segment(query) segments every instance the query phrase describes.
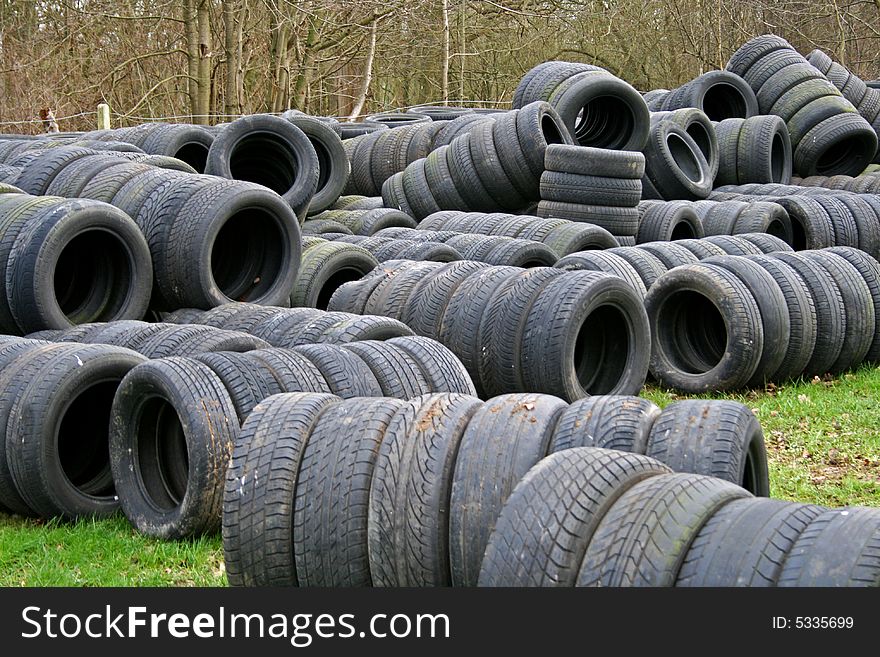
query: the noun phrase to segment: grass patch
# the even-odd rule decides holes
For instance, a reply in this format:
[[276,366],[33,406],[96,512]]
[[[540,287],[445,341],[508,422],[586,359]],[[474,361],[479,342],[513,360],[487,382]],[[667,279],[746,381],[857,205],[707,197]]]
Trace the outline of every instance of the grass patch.
[[220,537],[205,538],[189,541],[168,542],[151,539],[138,534],[122,515],[106,520],[90,520],[73,523],[50,521],[27,520],[0,514],[0,586],[212,586],[225,585],[226,581]]
[[[772,495],[779,498],[832,506],[859,505],[880,506],[880,368],[866,367],[836,379],[803,381],[732,395],[701,395],[705,397],[732,399],[747,404],[757,415],[764,429],[769,457]],[[226,584],[220,538],[212,537],[192,541],[166,542],[145,538],[133,530],[122,515],[109,520],[72,523],[25,520],[0,514],[0,586],[221,586]],[[650,385],[643,395],[662,406],[686,397]]]

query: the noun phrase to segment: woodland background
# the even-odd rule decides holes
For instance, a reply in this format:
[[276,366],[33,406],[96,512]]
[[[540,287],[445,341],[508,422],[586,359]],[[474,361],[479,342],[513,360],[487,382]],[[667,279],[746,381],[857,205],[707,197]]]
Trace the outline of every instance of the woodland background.
[[76,0],[36,1],[0,0],[0,132],[36,132],[38,123],[9,123],[36,120],[40,107],[53,107],[62,130],[93,129],[95,105],[104,101],[111,106],[114,127],[160,117],[210,124],[235,115],[297,108],[312,114],[346,117],[429,102],[471,102],[504,108],[523,73],[535,64],[553,58],[601,65],[642,90],[674,87],[709,69],[721,68],[740,43],[757,34],[772,32],[782,35],[803,53],[818,46],[867,80],[880,76],[880,0],[793,1],[779,0],[606,0],[598,2],[570,0],[298,0]]

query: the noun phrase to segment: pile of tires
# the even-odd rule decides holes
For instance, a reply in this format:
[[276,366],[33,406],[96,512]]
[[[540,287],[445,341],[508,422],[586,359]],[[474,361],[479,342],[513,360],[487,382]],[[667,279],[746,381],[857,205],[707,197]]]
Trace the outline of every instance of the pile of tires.
[[[609,466],[618,461],[618,473],[629,472],[633,484],[647,476],[648,469],[636,474],[630,463],[647,463],[657,475],[680,466],[736,497],[752,497],[740,484],[753,483],[752,493],[767,495],[766,458],[760,425],[747,407],[731,402],[682,402],[662,412],[650,402],[632,397],[593,397],[569,406],[556,397],[538,394],[508,394],[485,401],[461,394],[437,394],[401,401],[385,399],[339,399],[326,395],[279,395],[260,404],[244,424],[234,449],[223,501],[223,544],[228,578],[233,586],[285,585],[316,586],[477,586],[485,553],[522,478],[549,453],[569,460],[586,453],[600,455]],[[570,490],[572,497],[619,479],[600,476]],[[632,454],[604,449],[595,445],[613,445]],[[644,455],[670,459],[668,466]],[[728,482],[708,475],[728,476]],[[536,506],[547,501],[533,497]]]
[[330,233],[323,233],[320,238],[346,243],[354,244],[367,251],[380,263],[396,260],[408,260],[428,262],[439,262],[443,263],[456,261],[462,259],[462,254],[450,245],[438,241],[426,240],[406,240],[378,235],[369,237]]
[[478,580],[479,586],[728,587],[859,587],[880,585],[880,565],[876,557],[880,525],[880,509],[857,507],[837,509],[753,497],[745,490],[723,480],[690,474],[672,473],[655,459],[588,448],[579,448],[549,455],[531,468],[512,491],[489,539]]
[[422,159],[415,160],[402,171],[388,178],[382,186],[382,196],[387,206],[399,209],[420,220],[440,210],[489,211],[521,211],[539,200],[539,181],[544,169],[544,153],[549,144],[561,143],[572,144],[572,138],[559,116],[548,103],[537,102],[499,116],[497,120],[474,122],[468,133],[457,137],[447,146],[441,146]]
[[841,247],[792,253],[778,252],[762,256],[723,256],[709,258],[697,264],[677,267],[658,277],[644,298],[652,335],[651,373],[662,385],[690,393],[729,390],[780,382],[797,377],[839,374],[864,362],[876,363],[880,357],[880,263],[860,249]]
[[790,184],[792,172],[792,149],[787,126],[780,117],[773,115],[760,115],[745,119],[727,119],[715,125],[715,129],[719,148],[719,164],[715,182],[715,186],[755,183],[767,183]]
[[517,110],[537,101],[548,101],[558,113],[578,145],[605,149],[641,151],[648,139],[649,115],[647,106],[642,97],[632,86],[603,69],[591,65],[558,61],[550,61],[538,65],[525,74],[514,93],[513,108]]
[[363,210],[352,209],[328,210],[310,217],[302,226],[305,233],[308,229],[308,224],[312,222],[332,222],[342,226],[353,234],[368,236],[372,235],[383,229],[396,227],[409,228],[415,228],[417,224],[412,217],[398,210],[382,208]]
[[793,151],[793,168],[800,176],[840,174],[856,175],[874,159],[878,143],[877,133],[855,108],[822,73],[797,52],[786,40],[774,35],[762,35],[747,42],[733,54],[725,68],[746,80],[755,92],[761,114],[776,114],[786,122]]
[[[547,246],[538,242],[507,237],[448,231],[425,231],[402,228],[384,229],[375,235],[376,240],[391,240],[392,244],[390,249],[387,244],[373,251],[381,261],[407,258],[404,251],[393,248],[393,243],[404,243],[424,245],[418,248],[428,249],[433,245],[442,244],[455,250],[459,259],[473,260],[495,265],[506,265],[526,268],[544,266],[552,266],[558,259],[557,254]],[[434,257],[427,258],[410,257],[409,259],[438,260]],[[371,241],[366,239],[358,243],[363,244]],[[352,238],[342,237],[344,241]]]
[[21,193],[0,193],[0,333],[20,334],[46,329],[61,329],[85,322],[140,318],[144,316],[149,305],[153,278],[153,268],[147,243],[135,222],[122,211],[106,203],[90,200],[72,200],[51,196],[32,196]]
[[289,300],[300,263],[301,241],[299,223],[289,204],[276,193],[259,184],[163,169],[136,163],[120,161],[118,157],[85,149],[59,147],[32,153],[32,159],[22,165],[17,182],[25,191],[35,194],[55,193],[110,203],[133,219],[146,239],[151,257],[154,281],[150,307],[162,310],[190,307],[208,308],[235,300],[282,306]]
[[134,150],[156,155],[170,156],[186,162],[198,173],[204,173],[209,150],[214,140],[214,135],[203,127],[189,124],[147,123],[132,127],[110,130],[104,130],[84,133],[79,141],[91,140],[90,148],[98,148],[101,142],[107,143],[120,142],[135,146]]
[[388,261],[359,281],[347,283],[336,290],[327,307],[331,310],[391,317],[405,322],[416,334],[438,339],[458,356],[470,374],[481,397],[514,392],[543,392],[571,401],[593,394],[636,394],[645,383],[650,337],[641,296],[622,278],[597,271],[569,271],[543,267],[529,269],[488,265],[468,260],[449,263]]
[[694,200],[706,198],[712,190],[719,163],[718,145],[714,129],[707,116],[699,110],[693,108],[673,111],[652,113],[651,117],[649,137],[644,149],[645,163],[642,185],[642,198],[658,200]]
[[671,91],[663,90],[652,93],[649,101],[645,96],[649,110],[653,112],[677,110],[687,108],[696,108],[703,112],[711,121],[718,122],[731,118],[746,119],[758,114],[758,105],[755,93],[749,85],[739,76],[727,71],[710,71]]
[[[65,140],[56,142],[45,139],[10,139],[0,141],[0,162],[5,162],[4,167],[8,182],[15,182],[22,173],[22,168],[41,155],[53,152],[64,153],[61,157],[73,160],[81,157],[92,156],[88,162],[78,163],[84,169],[76,175],[69,173],[54,187],[51,193],[61,195],[72,196],[71,192],[60,193],[59,188],[76,187],[81,180],[111,166],[127,163],[136,163],[188,173],[198,173],[195,169],[185,162],[171,156],[147,154],[141,152],[133,146],[112,142]],[[22,180],[22,184],[29,189],[40,189],[44,181],[40,179],[32,180],[28,177]],[[126,150],[125,146],[133,150]],[[97,156],[103,156],[100,160]]]
[[729,255],[745,256],[781,252],[791,252],[791,247],[777,238],[763,233],[752,233],[734,236],[716,236],[699,239],[682,239],[671,242],[651,242],[635,246],[571,253],[559,260],[554,267],[567,270],[602,271],[622,278],[643,298],[655,282],[668,271],[676,267],[698,263],[702,260],[718,256]]
[[428,216],[418,224],[418,230],[424,231],[455,232],[507,237],[543,243],[560,256],[573,252],[591,249],[604,249],[619,246],[619,242],[604,228],[591,224],[556,218],[545,218],[529,215],[517,215],[501,213],[485,213],[450,211],[443,211]]
[[790,181],[792,185],[848,191],[861,194],[880,194],[880,176],[876,173],[864,173],[857,176],[845,176],[841,175],[829,176],[813,176],[805,178],[794,178]]
[[862,250],[876,258],[880,256],[880,203],[874,194],[859,194],[813,187],[747,186],[723,188],[728,191],[713,194],[714,199],[729,199],[754,205],[757,199],[771,202],[784,208],[791,222],[793,240],[791,243],[795,250],[818,249],[834,246],[854,247]]
[[[389,130],[381,130],[346,141],[344,146],[351,168],[351,175],[344,190],[344,194],[354,194],[374,197],[379,195],[384,182],[394,174],[404,170],[409,164],[418,159],[426,157],[430,152],[440,145],[434,142],[448,122],[424,120],[422,116],[420,121],[399,126],[389,126]],[[411,113],[409,117],[418,117]]]
[[821,72],[831,82],[838,88],[843,96],[853,104],[861,115],[877,132],[880,127],[880,91],[869,87],[865,82],[842,65],[832,60],[827,54],[820,50],[815,50],[807,55],[807,60]]
[[545,155],[545,169],[540,179],[540,200],[537,210],[538,215],[589,223],[608,230],[620,242],[635,236],[638,230],[638,213],[636,208],[642,196],[642,178],[645,173],[645,158],[642,153],[553,144],[548,146]]
[[[421,337],[403,337],[381,342],[365,341],[342,346],[312,345],[289,349],[263,349],[242,354],[226,353],[207,354],[192,358],[170,358],[150,361],[132,369],[122,381],[113,402],[109,446],[112,474],[120,507],[137,530],[151,536],[175,540],[218,531],[224,484],[229,458],[243,422],[262,415],[260,401],[275,394],[311,392],[317,395],[292,395],[304,402],[263,436],[282,449],[296,423],[295,416],[309,413],[309,398],[337,400],[344,396],[363,403],[365,397],[377,396],[383,404],[448,390],[459,395],[473,394],[472,384],[458,361],[437,343]],[[250,486],[260,473],[238,478],[241,486]],[[338,437],[356,441],[361,436],[349,434]]]
[[241,331],[263,340],[275,347],[292,347],[311,344],[343,344],[356,341],[373,340],[385,340],[414,334],[405,324],[387,317],[325,311],[314,308],[281,308],[242,303],[230,303],[205,311],[190,309],[182,309],[165,316],[164,322],[180,324],[198,324],[230,331]]

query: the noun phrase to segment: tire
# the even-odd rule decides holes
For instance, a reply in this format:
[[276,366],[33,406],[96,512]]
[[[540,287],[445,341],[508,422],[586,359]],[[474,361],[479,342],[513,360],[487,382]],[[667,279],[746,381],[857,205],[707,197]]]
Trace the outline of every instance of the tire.
[[567,405],[556,397],[532,394],[512,394],[490,399],[472,415],[459,444],[451,485],[449,532],[450,539],[449,550],[453,586],[477,586],[480,568],[489,538],[505,503],[516,485],[531,468],[546,455],[551,436],[559,416]]
[[792,223],[793,237],[792,247],[797,251],[809,249],[816,249],[834,246],[834,226],[828,214],[822,206],[814,199],[800,196],[777,198],[775,202],[783,206],[788,213]]
[[383,396],[396,398],[405,400],[433,392],[417,361],[402,350],[378,341],[363,341],[342,345],[342,347],[360,357],[374,374],[382,390]]
[[[708,197],[712,188],[713,178],[710,166],[692,137],[683,129],[674,123],[667,121],[662,121],[654,124],[651,128],[647,146],[645,147],[646,171],[643,186],[645,181],[659,193],[661,199],[683,199],[694,200]],[[644,198],[652,198],[647,187]]]
[[507,177],[523,198],[530,199],[538,198],[540,173],[535,173],[532,168],[532,164],[526,157],[518,135],[517,125],[519,109],[503,115],[492,124],[492,135],[493,141],[500,165]]
[[468,371],[478,391],[483,389],[483,382],[480,377],[479,367],[483,346],[480,341],[479,327],[493,295],[504,282],[522,273],[521,269],[510,267],[486,267],[466,277],[456,288],[450,296],[441,320],[437,337],[446,347],[454,348],[454,352]]
[[581,252],[570,254],[558,260],[554,267],[568,271],[583,270],[603,271],[610,274],[618,276],[628,282],[643,299],[647,291],[643,281],[638,272],[628,261],[617,254],[603,251],[593,251],[591,252]]
[[560,172],[547,170],[540,177],[540,195],[542,200],[572,203],[625,207],[635,207],[641,198],[642,187],[640,179],[613,178]]
[[788,344],[791,333],[791,322],[785,297],[780,286],[769,272],[756,263],[742,257],[730,256],[721,256],[708,259],[705,263],[721,267],[735,274],[748,289],[757,303],[762,323],[763,349],[755,372],[750,380],[746,383],[746,387],[761,387],[773,380],[776,373],[782,366],[788,349]]
[[724,505],[749,496],[746,491],[726,481],[690,474],[679,473],[657,476],[636,484],[620,496],[599,524],[587,549],[577,579],[576,586],[672,586],[676,581],[688,549],[705,523]]
[[317,343],[338,345],[365,340],[377,340],[384,341],[399,337],[411,336],[413,332],[410,328],[398,320],[388,317],[351,315],[349,318],[336,321],[314,338]]
[[276,195],[255,184],[236,181],[224,182],[193,192],[180,206],[179,211],[165,231],[160,259],[153,251],[156,284],[165,303],[175,308],[184,307],[210,308],[233,300],[279,306],[288,304],[301,259],[301,239],[299,227],[292,212]]
[[786,124],[777,116],[756,116],[744,121],[740,130],[738,142],[737,170],[739,183],[774,183],[787,184],[791,181],[792,163],[792,148]]
[[514,182],[507,174],[502,164],[501,159],[495,144],[493,133],[494,123],[485,122],[476,125],[470,132],[468,141],[472,162],[480,180],[486,188],[492,201],[499,208],[515,211],[525,207],[529,200],[521,194]]
[[425,395],[407,402],[392,418],[380,447],[369,494],[368,539],[370,568],[374,586],[448,586],[451,582],[449,555],[449,536],[450,494],[456,456],[462,436],[470,419],[482,403],[475,398],[456,394]]
[[367,534],[368,524],[369,495],[378,453],[392,418],[404,405],[403,401],[391,399],[352,399],[332,404],[314,423],[302,453],[299,470],[296,476],[292,526],[293,556],[298,586],[369,587],[373,582],[370,571]]
[[814,518],[796,540],[787,555],[778,578],[777,586],[782,587],[841,587],[880,587],[880,516],[874,508],[850,507],[843,509],[828,510]]
[[561,144],[549,144],[545,153],[545,166],[547,171],[562,172],[587,176],[596,176],[626,179],[641,179],[644,175],[645,158],[639,151],[616,150]]
[[347,183],[351,168],[340,138],[332,127],[320,120],[306,115],[298,114],[283,117],[302,131],[309,140],[315,151],[318,163],[318,179],[315,192],[308,205],[308,214],[316,214],[330,207],[340,196]]
[[466,369],[452,351],[437,341],[421,336],[402,336],[388,340],[387,344],[401,350],[418,363],[432,391],[458,393],[473,396],[477,394],[473,383]]
[[548,103],[539,102],[527,105],[518,111],[515,118],[517,136],[521,154],[536,180],[540,177],[545,168],[544,161],[545,152],[548,145],[557,143],[573,145],[575,142],[563,119],[556,109]]
[[338,287],[346,282],[363,278],[379,264],[376,258],[366,250],[356,245],[328,242],[307,249],[303,252],[301,268],[290,298],[290,305],[296,307],[310,307],[326,310],[330,299]]
[[775,280],[784,295],[790,320],[790,331],[787,349],[782,363],[771,378],[776,381],[783,381],[801,376],[811,359],[817,340],[817,328],[816,309],[810,290],[801,276],[786,263],[768,256],[747,256],[767,271]]
[[125,161],[111,155],[100,154],[82,157],[66,166],[52,181],[46,189],[46,195],[73,198],[79,197],[83,189],[93,177],[108,169],[125,165]]
[[651,372],[663,385],[691,393],[702,393],[708,390],[733,390],[743,387],[754,375],[763,352],[763,332],[759,308],[752,293],[734,274],[714,265],[699,264],[679,267],[660,277],[648,291],[645,301],[652,341]]
[[[86,346],[71,352],[66,346],[46,353],[49,358],[20,359],[17,363],[28,363],[30,368],[21,370],[25,385],[19,388],[5,428],[5,459],[18,492],[31,510],[44,518],[106,517],[118,510],[106,448],[111,403],[116,386],[126,373],[145,359],[126,349],[101,346]],[[70,451],[71,429],[75,432],[88,429],[86,433],[73,438],[79,449]]]
[[608,250],[608,253],[619,256],[628,262],[636,271],[642,279],[647,291],[658,278],[668,271],[668,267],[655,255],[649,251],[630,247],[619,247],[617,248]]
[[791,503],[779,500],[744,499],[734,501],[721,508],[702,528],[689,548],[675,584],[676,587],[776,587],[784,559],[809,523],[822,512],[822,508],[812,505]]
[[691,136],[706,160],[709,168],[711,178],[714,182],[720,165],[720,157],[716,131],[711,121],[701,110],[691,107],[678,109],[670,112],[664,112],[652,113],[651,118],[652,124],[657,121],[670,121],[682,128]]
[[524,333],[529,309],[550,282],[565,274],[562,270],[554,268],[538,268],[521,272],[498,285],[490,297],[480,320],[475,338],[480,347],[477,363],[480,396],[485,398],[510,392],[528,392],[524,379],[522,350]]
[[[592,394],[636,394],[644,384],[650,355],[648,351],[648,324],[641,299],[631,287],[620,278],[597,272],[569,272],[549,283],[529,309],[522,340],[522,371],[526,389],[554,394],[570,402]],[[583,346],[582,359],[575,359],[578,344]]]
[[44,195],[55,177],[68,165],[84,157],[95,154],[91,149],[75,148],[62,146],[58,148],[51,148],[36,154],[33,160],[22,165],[22,171],[15,181],[15,185],[29,194],[36,195]]
[[741,256],[756,255],[761,255],[762,251],[753,243],[738,236],[729,235],[718,235],[705,238],[708,243],[716,245],[720,247],[729,255]]
[[792,267],[804,281],[808,288],[816,309],[817,339],[811,358],[802,374],[809,376],[822,376],[832,368],[840,356],[845,338],[845,325],[846,309],[839,289],[826,270],[816,263],[798,254],[777,253],[770,256],[779,260]]
[[309,217],[303,224],[301,228],[304,239],[303,247],[304,249],[308,246],[305,242],[306,236],[313,236],[322,235],[326,233],[338,234],[339,233],[351,235],[353,231],[336,221],[326,220],[317,220]]
[[286,120],[269,115],[253,115],[237,119],[224,128],[215,138],[209,150],[205,168],[207,174],[228,178],[236,178],[265,186],[282,196],[302,224],[317,189],[320,175],[320,165],[315,149],[308,137],[298,128]]
[[671,472],[664,464],[640,455],[584,447],[566,450],[552,454],[541,461],[527,473],[512,492],[497,521],[488,543],[479,578],[479,586],[502,587],[574,586],[582,560],[604,516],[625,493],[641,482]]
[[332,395],[289,394],[275,396],[258,405],[243,426],[235,446],[226,476],[222,505],[222,530],[224,555],[229,583],[233,586],[296,586],[298,582],[294,558],[294,502],[298,475],[305,445],[319,416],[340,400]]
[[560,415],[548,450],[550,454],[569,449],[586,447],[609,449],[643,455],[647,450],[649,435],[661,411],[654,403],[638,397],[609,395],[585,398],[571,404]]
[[[212,533],[219,529],[226,465],[239,429],[235,409],[221,380],[205,365],[188,359],[172,358],[142,364],[130,371],[119,386],[112,406],[110,430],[110,456],[112,473],[121,507],[132,524],[143,534],[157,538],[176,539]],[[185,462],[177,457],[184,453],[188,454]]]
[[836,254],[819,251],[803,252],[804,257],[811,259],[825,269],[840,292],[845,310],[844,322],[845,332],[840,354],[831,367],[830,372],[836,374],[860,365],[865,358],[872,344],[876,322],[873,300],[870,289],[858,269]]
[[704,237],[702,224],[699,218],[688,202],[672,201],[648,208],[641,217],[639,228],[636,238],[637,244],[659,241],[671,241],[681,239],[692,239]]
[[880,359],[880,263],[860,250],[848,247],[835,247],[827,250],[827,252],[837,255],[843,258],[858,270],[869,289],[874,307],[875,327],[871,345],[865,357],[866,362],[877,363]]
[[579,145],[616,150],[641,151],[647,142],[650,119],[647,106],[639,93],[626,82],[603,71],[591,71],[571,76],[551,94],[550,101]]
[[664,463],[677,472],[686,472],[719,478],[736,484],[755,496],[769,497],[770,493],[767,457],[762,429],[756,417],[745,405],[736,402],[713,400],[687,400],[673,403],[662,411],[651,429],[646,454]]
[[742,127],[745,123],[744,119],[731,118],[715,124],[715,128],[719,157],[719,166],[714,179],[714,187],[739,184],[738,145]]
[[[13,243],[5,266],[6,294],[16,325],[25,333],[48,328],[62,329],[81,323],[143,317],[149,303],[153,272],[147,244],[134,222],[116,208],[88,200],[60,200],[43,210],[22,226]],[[14,235],[10,230],[4,237]]]
[[689,249],[672,242],[650,242],[652,243],[641,244],[637,246],[638,249],[650,253],[660,260],[667,270],[680,266],[690,264],[696,264],[700,261]]
[[710,71],[685,84],[680,88],[684,93],[674,99],[670,98],[671,94],[667,95],[662,106],[664,110],[673,110],[681,108],[697,108],[704,112],[711,121],[719,121],[731,118],[747,118],[758,114],[758,103],[753,90],[742,78],[727,71]]
[[747,240],[759,248],[763,253],[767,254],[780,251],[789,252],[793,251],[790,244],[782,239],[773,235],[761,232],[750,232],[737,235],[737,237]]
[[295,352],[306,358],[318,369],[330,388],[331,393],[343,399],[348,399],[358,397],[382,397],[382,390],[378,381],[364,361],[360,357],[336,345],[322,344],[304,345],[293,348]]
[[540,241],[561,257],[574,253],[589,250],[601,250],[619,247],[619,241],[607,230],[601,227],[572,222],[564,225],[551,228],[548,232]]
[[[766,239],[775,238],[787,247],[781,250],[791,250],[790,246],[794,240],[794,234],[791,220],[786,210],[779,203],[758,202],[751,203],[738,214],[731,235],[756,234],[766,233]],[[774,245],[775,250],[779,250],[778,245]]]
[[134,350],[151,359],[160,359],[180,354],[180,348],[183,343],[197,336],[217,333],[218,329],[204,325],[176,325],[155,332],[138,344]]
[[817,124],[798,141],[794,151],[794,168],[802,177],[817,174],[826,174],[833,173],[851,175],[857,175],[872,161],[877,150],[877,133],[861,116],[854,113],[833,116]]
[[[544,218],[554,218],[577,222],[583,222],[599,226],[613,235],[634,235],[638,232],[639,214],[635,207],[629,208],[606,206],[599,206],[576,204],[542,200],[539,204],[537,209],[538,215]],[[518,236],[522,239],[529,238],[525,232]],[[551,228],[547,228],[548,233]]]
[[472,274],[489,266],[471,261],[450,262],[422,279],[413,290],[402,319],[404,323],[412,328],[415,334],[432,338],[439,338],[440,324],[453,294],[460,284]]
[[198,173],[204,173],[210,147],[214,140],[214,136],[203,128],[192,125],[173,124],[161,127],[152,132],[144,141],[142,145],[143,151],[150,154],[168,156],[181,160],[190,166]]

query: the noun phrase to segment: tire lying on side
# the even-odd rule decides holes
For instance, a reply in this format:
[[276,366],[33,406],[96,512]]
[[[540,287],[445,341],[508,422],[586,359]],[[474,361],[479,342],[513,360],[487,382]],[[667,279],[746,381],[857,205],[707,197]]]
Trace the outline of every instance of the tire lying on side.
[[654,124],[651,128],[645,152],[646,162],[646,172],[643,180],[644,198],[675,199],[697,200],[708,197],[713,185],[713,175],[709,165],[694,139],[681,127],[669,121],[661,121]]
[[292,307],[310,307],[326,310],[331,296],[340,285],[353,280],[359,280],[378,265],[376,258],[366,250],[356,245],[333,242],[326,242],[306,249],[303,253],[302,264],[290,301]]

